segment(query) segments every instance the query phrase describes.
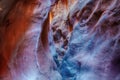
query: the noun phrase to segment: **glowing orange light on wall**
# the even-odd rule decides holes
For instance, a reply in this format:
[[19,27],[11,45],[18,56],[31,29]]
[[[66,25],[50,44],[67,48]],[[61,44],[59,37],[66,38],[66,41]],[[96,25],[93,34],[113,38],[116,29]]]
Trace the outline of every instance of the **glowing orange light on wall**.
[[51,24],[53,17],[53,13],[51,11],[49,14],[49,18],[50,24]]

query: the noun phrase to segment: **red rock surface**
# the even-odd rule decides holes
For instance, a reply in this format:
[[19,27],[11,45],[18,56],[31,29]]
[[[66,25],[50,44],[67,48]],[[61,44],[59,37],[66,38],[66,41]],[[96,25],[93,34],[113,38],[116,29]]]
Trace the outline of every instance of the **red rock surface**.
[[120,64],[120,14],[120,0],[0,0],[0,80],[120,80],[120,68],[119,70]]

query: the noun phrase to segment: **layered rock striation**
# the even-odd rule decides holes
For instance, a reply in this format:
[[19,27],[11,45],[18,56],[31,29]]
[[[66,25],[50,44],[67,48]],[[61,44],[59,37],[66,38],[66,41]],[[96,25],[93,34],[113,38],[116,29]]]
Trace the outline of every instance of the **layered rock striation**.
[[26,0],[10,0],[11,2],[7,0],[1,0],[0,3],[0,80],[120,80],[120,14],[120,0],[30,0],[32,1]]

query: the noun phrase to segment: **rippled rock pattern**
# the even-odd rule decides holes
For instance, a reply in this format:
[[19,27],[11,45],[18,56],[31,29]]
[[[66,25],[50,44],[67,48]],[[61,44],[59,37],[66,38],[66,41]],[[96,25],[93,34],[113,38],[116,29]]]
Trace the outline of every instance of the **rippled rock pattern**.
[[0,80],[120,80],[120,14],[120,0],[0,0]]

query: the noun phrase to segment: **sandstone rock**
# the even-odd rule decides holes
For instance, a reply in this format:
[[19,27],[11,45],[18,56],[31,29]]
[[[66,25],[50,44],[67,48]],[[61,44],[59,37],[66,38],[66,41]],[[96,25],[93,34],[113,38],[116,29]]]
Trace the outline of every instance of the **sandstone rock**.
[[120,0],[8,0],[0,0],[0,80],[120,80],[120,14],[119,16],[120,10]]

